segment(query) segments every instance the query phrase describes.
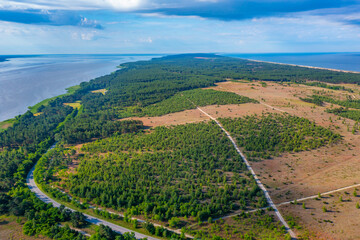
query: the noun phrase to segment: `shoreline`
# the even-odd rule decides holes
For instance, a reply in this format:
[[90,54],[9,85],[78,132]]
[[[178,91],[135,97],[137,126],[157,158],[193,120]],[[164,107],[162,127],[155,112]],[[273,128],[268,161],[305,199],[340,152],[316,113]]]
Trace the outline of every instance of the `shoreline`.
[[[24,58],[20,65],[14,64],[8,72],[5,65],[8,59],[0,63],[4,65],[0,74],[0,79],[5,78],[0,83],[0,88],[4,89],[9,86],[9,91],[2,91],[3,95],[1,100],[2,106],[0,109],[0,122],[14,118],[27,112],[29,108],[47,99],[56,97],[67,93],[66,89],[82,82],[87,82],[99,77],[110,74],[121,69],[118,66],[125,63],[150,59],[159,57],[152,55],[109,56],[104,58],[96,55],[85,56],[79,59],[76,57],[66,56],[65,60],[62,56],[55,55],[55,59],[43,57],[37,60],[34,65],[31,57]],[[15,73],[14,69],[19,66],[22,67],[23,62],[27,63],[30,62],[25,68],[19,71],[20,75]],[[0,60],[7,57],[0,55]],[[33,85],[27,84],[30,80]],[[21,74],[25,74],[27,78],[23,77]],[[19,94],[21,89],[23,95]],[[38,64],[39,62],[47,64]],[[17,89],[18,85],[20,89]]]
[[323,70],[338,72],[349,73],[360,74],[360,72],[356,71],[343,70],[337,69],[328,68],[320,67],[310,66],[294,64],[283,63],[267,61],[251,59],[242,58],[249,61],[265,63],[276,64],[280,65],[284,65],[298,67],[314,69]]

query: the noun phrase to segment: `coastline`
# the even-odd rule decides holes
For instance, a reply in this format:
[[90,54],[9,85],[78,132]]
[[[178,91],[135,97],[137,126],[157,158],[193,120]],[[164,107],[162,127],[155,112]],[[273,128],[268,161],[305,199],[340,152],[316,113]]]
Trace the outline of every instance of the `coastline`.
[[349,73],[360,74],[360,72],[356,71],[352,71],[336,69],[328,68],[319,67],[311,66],[301,65],[293,64],[283,63],[267,61],[258,60],[252,59],[250,59],[242,58],[249,61],[265,63],[267,63],[281,65],[291,66],[298,67],[314,69],[323,70],[338,72]]
[[[106,75],[119,70],[118,66],[124,63],[151,59],[157,57],[157,55],[118,55],[114,56],[110,55],[43,55],[45,56],[36,55],[37,59],[33,60],[31,55],[23,58],[17,56],[17,60],[12,62],[11,58],[5,55],[0,56],[0,60],[6,60],[1,62],[0,83],[0,122],[13,118],[19,115],[23,114],[35,105],[50,98],[54,98],[60,95],[67,93],[66,88]],[[21,70],[15,70],[17,66]],[[6,64],[9,60],[10,64]]]

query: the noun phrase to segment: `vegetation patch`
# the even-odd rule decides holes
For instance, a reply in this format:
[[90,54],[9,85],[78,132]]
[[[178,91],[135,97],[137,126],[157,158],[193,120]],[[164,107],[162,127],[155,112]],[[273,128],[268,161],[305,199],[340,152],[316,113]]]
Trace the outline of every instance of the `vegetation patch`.
[[276,156],[283,152],[288,152],[293,151],[297,152],[317,148],[329,143],[333,143],[337,141],[341,138],[339,134],[335,134],[330,130],[317,125],[313,122],[306,119],[286,114],[264,114],[260,116],[254,115],[241,118],[227,118],[219,119],[223,125],[235,138],[239,146],[243,148],[250,159],[255,160],[270,158],[272,156]]
[[15,123],[16,119],[10,119],[0,122],[0,132],[4,130],[5,130],[10,127]]
[[229,92],[216,91],[211,89],[204,90],[202,89],[196,89],[194,90],[186,91],[178,93],[170,98],[155,104],[149,106],[144,108],[141,115],[152,116],[159,116],[167,114],[195,108],[198,106],[216,105],[239,104],[253,102],[257,102],[256,100],[252,99]]
[[305,102],[312,103],[319,106],[323,106],[324,102],[323,102],[322,98],[317,95],[313,95],[312,97],[301,98],[301,96],[299,99]]
[[355,121],[360,121],[360,110],[351,110],[347,108],[340,107],[340,108],[331,109],[327,109],[326,112],[332,113],[339,116],[346,118],[351,119]]
[[331,85],[325,84],[327,83],[312,81],[314,82],[306,82],[302,83],[303,85],[319,87],[329,89],[336,90],[340,90],[347,91],[352,93],[353,91],[352,89],[344,87],[344,86],[335,85]]
[[[177,228],[190,222],[207,220],[209,216],[220,216],[232,211],[240,209],[249,209],[267,206],[266,199],[227,137],[214,122],[182,125],[172,127],[157,127],[150,133],[124,134],[87,144],[82,147],[83,156],[76,156],[81,162],[75,173],[70,174],[60,170],[70,164],[71,150],[63,149],[54,152],[54,156],[48,156],[49,160],[44,167],[43,173],[49,174],[47,181],[59,183],[54,185],[69,190],[70,194],[99,206],[111,208],[132,215],[142,215],[157,221],[169,222]],[[173,220],[180,217],[179,221]]]
[[347,100],[342,100],[336,99],[332,97],[328,96],[316,95],[314,95],[310,98],[317,99],[318,99],[324,102],[326,102],[339,105],[343,107],[350,108],[360,109],[360,100],[354,99],[352,99],[349,95]]
[[286,230],[276,218],[269,211],[262,210],[252,213],[242,213],[238,215],[228,219],[220,219],[213,222],[214,223],[209,222],[194,226],[190,228],[188,232],[197,238],[202,239],[212,239],[216,240],[235,239],[286,239]]

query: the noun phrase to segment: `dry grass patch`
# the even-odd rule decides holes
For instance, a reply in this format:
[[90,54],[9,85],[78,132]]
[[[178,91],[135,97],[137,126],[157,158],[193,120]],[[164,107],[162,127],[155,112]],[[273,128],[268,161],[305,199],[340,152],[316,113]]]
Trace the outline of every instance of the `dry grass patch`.
[[90,91],[93,93],[100,93],[104,95],[106,94],[107,90],[105,89],[97,89],[99,90]]
[[[355,196],[352,194],[355,188],[346,191],[335,193],[331,195],[323,196],[317,199],[307,200],[296,205],[294,204],[286,205],[279,207],[282,212],[296,217],[300,225],[304,226],[304,229],[308,229],[315,234],[315,237],[310,239],[337,240],[349,240],[360,239],[359,231],[360,223],[360,210],[355,206],[358,202],[360,205],[360,199],[359,195]],[[304,210],[303,202],[306,205]]]
[[81,101],[77,101],[73,103],[64,103],[64,105],[69,106],[75,109],[75,108],[78,109],[81,107]]
[[22,228],[22,224],[26,223],[25,222],[25,218],[19,218],[17,223],[17,218],[14,216],[0,216],[0,239],[5,240],[20,240],[18,239],[25,240],[44,240],[51,239],[46,237],[40,236],[28,236],[24,234],[23,233]]

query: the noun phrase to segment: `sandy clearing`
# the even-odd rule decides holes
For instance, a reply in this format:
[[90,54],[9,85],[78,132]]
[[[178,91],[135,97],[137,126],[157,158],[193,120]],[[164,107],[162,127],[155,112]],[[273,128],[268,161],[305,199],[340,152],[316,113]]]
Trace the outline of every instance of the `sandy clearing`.
[[[189,123],[195,123],[205,121],[209,121],[208,117],[207,117],[196,109],[186,110],[181,112],[173,113],[157,117],[134,117],[122,119],[123,120],[139,120],[143,122],[145,126],[149,127],[164,126],[177,125]],[[233,117],[240,117],[251,114],[261,114],[264,112],[277,112],[260,104],[248,103],[244,104],[217,105],[212,105],[201,108],[216,118]]]
[[[355,197],[353,195],[353,190],[349,190],[340,192],[327,196],[322,196],[319,200],[313,199],[304,201],[306,209],[303,210],[302,203],[298,203],[298,205],[289,205],[279,206],[279,209],[289,215],[296,216],[300,225],[304,227],[314,234],[316,236],[310,239],[339,240],[347,240],[360,239],[359,231],[360,223],[360,209],[356,209],[356,203],[360,203],[360,199],[359,195]],[[325,213],[322,207],[325,207],[327,211]],[[340,201],[340,196],[342,196],[343,201]],[[302,229],[300,232],[304,232]]]

